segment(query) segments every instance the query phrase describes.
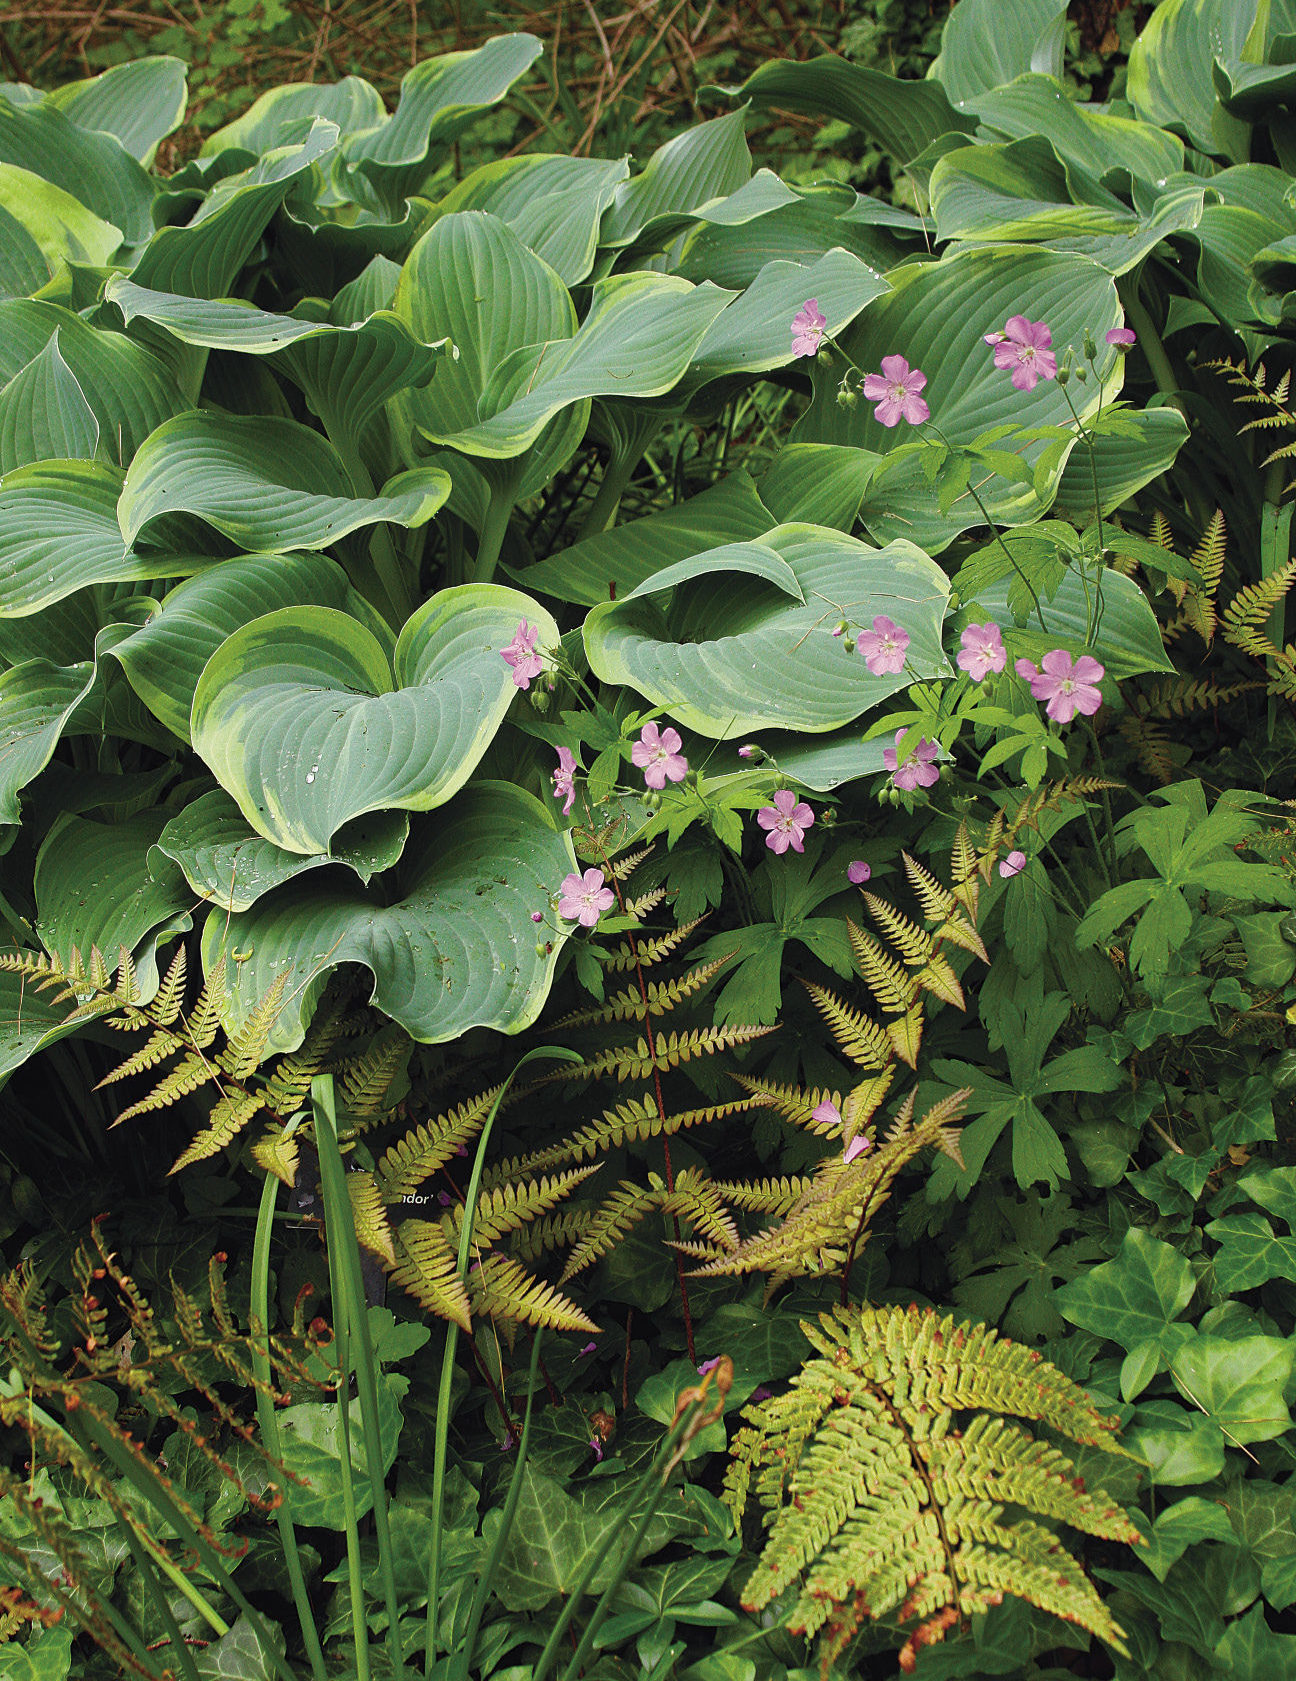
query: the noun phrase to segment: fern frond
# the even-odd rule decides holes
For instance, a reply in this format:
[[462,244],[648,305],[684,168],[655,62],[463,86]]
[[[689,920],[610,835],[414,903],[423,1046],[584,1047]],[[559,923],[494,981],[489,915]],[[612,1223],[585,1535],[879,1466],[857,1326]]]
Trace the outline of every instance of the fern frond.
[[658,886],[635,898],[626,901],[626,914],[641,920],[661,905],[668,895],[666,886]]
[[269,1037],[281,1009],[289,975],[286,969],[278,976],[239,1029],[229,1040],[216,1062],[232,1078],[242,1081],[254,1073],[265,1055]]
[[372,1173],[357,1169],[345,1175],[356,1238],[363,1247],[380,1258],[390,1269],[396,1266],[394,1235],[381,1191]]
[[838,1122],[817,1119],[813,1111],[826,1101],[841,1110],[841,1094],[835,1090],[816,1088],[806,1090],[735,1071],[732,1077],[750,1093],[755,1106],[770,1108],[794,1125],[822,1137],[838,1133]]
[[664,1185],[653,1175],[653,1182],[646,1186],[624,1181],[609,1195],[595,1213],[568,1258],[560,1278],[560,1283],[565,1283],[608,1253],[649,1213],[659,1208],[666,1193]]
[[177,948],[175,955],[152,1001],[147,1007],[146,1012],[151,1020],[161,1027],[169,1026],[176,1021],[182,1011],[187,979],[187,960],[186,949],[182,943]]
[[843,1053],[857,1066],[867,1070],[881,1070],[891,1059],[892,1051],[884,1029],[862,1013],[845,1004],[826,988],[814,982],[803,982]]
[[203,1084],[217,1079],[215,1068],[199,1053],[189,1052],[183,1058],[148,1095],[122,1112],[111,1125],[116,1126],[139,1114],[166,1107],[199,1088]]
[[686,1218],[703,1239],[727,1250],[736,1249],[739,1239],[738,1229],[716,1185],[698,1170],[688,1169],[677,1175],[674,1188],[662,1202],[663,1211]]
[[[1296,576],[1296,557],[1267,577],[1242,588],[1226,608],[1222,618],[1225,639],[1251,653],[1249,638],[1256,638],[1274,609],[1284,598]],[[1268,643],[1268,651],[1277,654],[1276,650]]]
[[350,1116],[371,1116],[384,1114],[390,1106],[383,1103],[393,1081],[404,1069],[408,1061],[413,1042],[404,1030],[393,1023],[380,1032],[362,1056],[346,1064],[340,1073],[338,1086],[340,1107]]
[[912,967],[920,967],[930,957],[934,943],[932,935],[899,912],[885,900],[874,893],[867,891],[862,895],[872,916],[906,964]]
[[277,1129],[267,1133],[252,1146],[252,1156],[263,1170],[272,1174],[290,1190],[295,1186],[299,1163],[299,1147],[296,1135]]
[[[553,1176],[522,1182],[510,1182],[479,1191],[473,1223],[473,1243],[484,1248],[495,1244],[503,1237],[524,1227],[539,1216],[546,1214],[569,1195],[574,1188],[599,1170],[601,1163],[575,1168]],[[464,1211],[456,1206],[446,1214],[452,1245],[456,1247]]]
[[1127,712],[1120,722],[1121,732],[1136,754],[1139,765],[1146,773],[1164,786],[1172,783],[1176,769],[1173,738],[1165,725],[1153,718],[1133,712]]
[[605,968],[615,972],[627,972],[635,969],[637,963],[646,968],[654,965],[673,953],[703,921],[705,917],[699,917],[663,934],[647,938],[636,936],[633,945],[628,938],[610,951],[604,958]]
[[388,1272],[392,1281],[411,1295],[432,1315],[456,1323],[466,1334],[472,1330],[468,1295],[457,1274],[457,1259],[441,1223],[411,1219],[402,1222],[396,1232],[395,1263]]
[[186,1039],[196,1050],[206,1050],[214,1041],[229,999],[226,965],[220,964],[213,969],[187,1019]]
[[510,1252],[523,1262],[533,1263],[558,1250],[571,1248],[578,1242],[588,1228],[592,1215],[588,1208],[569,1208],[559,1210],[533,1221],[514,1234],[509,1246]]
[[652,843],[623,854],[614,860],[610,866],[613,875],[618,882],[625,882],[637,867],[648,858],[654,849]]
[[671,1136],[690,1128],[711,1123],[754,1107],[753,1099],[741,1099],[684,1111],[668,1112],[663,1119],[654,1099],[631,1099],[577,1130],[560,1143],[549,1148],[493,1165],[487,1172],[483,1182],[488,1185],[536,1171],[548,1169],[569,1160],[580,1161],[599,1153],[605,1153],[631,1142],[641,1142],[657,1136]]
[[145,1043],[139,1047],[121,1064],[100,1080],[94,1089],[98,1090],[108,1085],[155,1067],[169,1055],[184,1048],[185,1041],[167,1027],[158,1027]]
[[238,1088],[220,1096],[211,1111],[208,1124],[181,1154],[169,1170],[169,1174],[174,1174],[195,1161],[209,1158],[228,1145],[263,1107],[259,1093]]
[[544,1083],[595,1078],[603,1074],[614,1073],[618,1081],[647,1078],[654,1068],[664,1071],[700,1057],[708,1056],[752,1041],[777,1030],[776,1026],[733,1025],[695,1029],[684,1032],[656,1033],[652,1050],[644,1037],[635,1044],[609,1048],[590,1057],[583,1064],[569,1064],[544,1077]]
[[579,1307],[554,1287],[536,1278],[511,1257],[493,1252],[485,1256],[479,1268],[470,1272],[469,1285],[474,1311],[479,1314],[556,1330],[597,1332],[599,1328]]
[[717,1181],[714,1187],[724,1201],[745,1212],[783,1217],[810,1188],[813,1181],[804,1175],[784,1178],[753,1181]]
[[500,1092],[500,1085],[495,1085],[433,1121],[418,1125],[389,1148],[378,1163],[376,1174],[385,1202],[394,1203],[415,1190],[479,1132]]

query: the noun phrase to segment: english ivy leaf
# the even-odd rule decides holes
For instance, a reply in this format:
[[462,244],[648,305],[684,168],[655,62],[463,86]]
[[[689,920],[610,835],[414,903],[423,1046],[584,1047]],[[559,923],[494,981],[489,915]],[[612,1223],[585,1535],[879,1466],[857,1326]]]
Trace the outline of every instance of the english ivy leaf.
[[1259,1214],[1248,1212],[1228,1216],[1210,1222],[1205,1231],[1221,1245],[1213,1260],[1216,1280],[1221,1289],[1231,1294],[1256,1288],[1274,1278],[1283,1278],[1296,1283],[1296,1239],[1277,1237],[1270,1223]]
[[1222,1501],[1190,1496],[1175,1503],[1159,1514],[1154,1524],[1144,1529],[1149,1545],[1138,1554],[1159,1581],[1164,1582],[1170,1569],[1187,1548],[1194,1543],[1207,1540],[1221,1542],[1237,1547],[1238,1541]]
[[1232,1681],[1272,1681],[1272,1678],[1296,1672],[1296,1635],[1278,1634],[1269,1628],[1262,1606],[1257,1603],[1245,1617],[1236,1618],[1230,1623],[1218,1648],[1218,1656],[1228,1665]]
[[1169,1368],[1174,1382],[1187,1399],[1216,1423],[1230,1441],[1240,1444],[1276,1439],[1292,1426],[1284,1398],[1284,1388],[1291,1374],[1294,1350],[1284,1339],[1264,1335],[1234,1339],[1199,1334],[1176,1353]]
[[1060,1312],[1070,1322],[1109,1339],[1128,1350],[1148,1341],[1160,1342],[1194,1295],[1193,1269],[1178,1249],[1134,1226],[1127,1231],[1116,1257],[1061,1288],[1056,1301]]
[[1196,1411],[1189,1411],[1174,1402],[1154,1401],[1140,1406],[1123,1436],[1125,1446],[1147,1464],[1150,1482],[1163,1487],[1208,1484],[1222,1474],[1224,1465],[1224,1437],[1217,1424]]

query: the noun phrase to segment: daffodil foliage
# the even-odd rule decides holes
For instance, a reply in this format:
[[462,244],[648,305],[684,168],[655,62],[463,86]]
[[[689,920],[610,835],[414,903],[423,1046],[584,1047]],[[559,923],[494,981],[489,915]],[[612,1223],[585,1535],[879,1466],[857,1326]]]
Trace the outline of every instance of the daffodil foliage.
[[[286,974],[277,1049],[300,1041],[306,1000],[338,963],[364,964],[381,1007],[421,1041],[532,1022],[579,917],[566,883],[602,863],[573,845],[573,824],[673,842],[695,825],[732,853],[761,831],[801,848],[781,815],[818,793],[889,772],[902,793],[930,787],[967,719],[930,698],[988,684],[982,734],[1035,785],[1067,725],[1131,675],[1168,668],[1145,591],[1117,570],[1104,518],[1174,460],[1187,432],[1179,407],[1121,402],[1130,339],[1160,341],[1139,300],[1140,276],[1168,257],[1183,278],[1167,332],[1221,318],[1259,347],[1286,331],[1295,222],[1282,170],[1247,161],[1253,130],[1289,148],[1279,25],[1244,0],[1213,47],[1204,0],[1167,0],[1133,55],[1121,114],[1073,104],[1062,87],[1059,7],[1019,0],[981,29],[989,0],[962,0],[933,80],[902,83],[834,57],[765,65],[741,89],[713,90],[718,111],[645,157],[504,156],[456,179],[454,143],[533,67],[542,44],[520,33],[412,69],[391,112],[363,80],[271,89],[170,176],[155,161],[186,107],[181,66],[160,56],[51,94],[0,85],[0,791],[9,920],[16,942],[133,953],[148,985],[157,948],[193,934],[207,968],[229,967],[228,1026]],[[754,168],[745,125],[771,104],[854,126],[888,153],[916,209]],[[798,392],[778,437],[728,467],[719,440],[760,387]],[[655,504],[625,493],[685,435],[715,441]],[[4,994],[5,1068],[26,1057],[47,1031]],[[85,874],[61,867],[73,838],[96,832]],[[900,695],[902,731],[869,738],[877,713]]]

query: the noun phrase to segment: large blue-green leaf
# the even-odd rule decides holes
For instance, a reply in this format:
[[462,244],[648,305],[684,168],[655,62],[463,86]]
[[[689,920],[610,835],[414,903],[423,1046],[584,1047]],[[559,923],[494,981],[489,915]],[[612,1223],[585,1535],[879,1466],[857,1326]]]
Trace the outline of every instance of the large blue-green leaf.
[[68,260],[96,267],[108,263],[123,243],[120,230],[92,213],[74,196],[30,170],[0,161],[0,291],[9,296],[23,295],[44,285]]
[[990,132],[1015,140],[1037,135],[1046,137],[1060,157],[1099,178],[1118,167],[1152,183],[1163,181],[1184,169],[1184,142],[1162,128],[1080,104],[1057,77],[1028,74],[979,94],[969,105]]
[[487,211],[511,227],[521,241],[554,270],[568,287],[587,279],[594,264],[604,212],[629,172],[627,161],[529,154],[484,164],[454,188],[437,205],[436,216],[473,210]]
[[284,851],[253,830],[246,822],[233,798],[218,788],[202,795],[166,824],[157,843],[158,849],[179,866],[194,893],[228,911],[243,912],[268,892],[300,874],[332,864],[345,864],[367,885],[373,875],[393,866],[400,857],[409,832],[409,817],[406,811],[378,811],[346,825],[335,838],[331,852],[309,855]]
[[235,150],[259,154],[301,141],[318,118],[335,124],[341,137],[377,130],[388,120],[381,96],[369,82],[358,76],[348,76],[334,83],[296,83],[277,86],[260,95],[245,113],[205,137],[200,155],[205,159],[218,156],[222,151]]
[[111,460],[125,466],[146,437],[168,419],[190,407],[169,367],[148,349],[120,333],[92,325],[67,308],[40,300],[23,298],[0,301],[0,383],[6,383],[41,355],[57,332],[59,352],[98,421],[102,449]]
[[151,618],[112,650],[136,692],[153,713],[182,740],[189,740],[192,699],[204,666],[227,636],[255,619],[280,608],[314,604],[359,614],[360,605],[341,567],[323,555],[308,552],[283,555],[261,554],[234,557],[214,564],[169,592]]
[[377,892],[332,874],[299,879],[264,897],[242,915],[209,914],[203,937],[203,963],[208,974],[233,951],[252,953],[236,970],[230,1020],[241,1021],[283,972],[288,974],[287,1000],[272,1037],[273,1049],[290,1049],[300,1044],[314,1004],[333,966],[358,962],[374,976],[373,1002],[419,1041],[431,1044],[453,1040],[475,1025],[519,1032],[535,1020],[546,998],[563,939],[561,933],[537,945],[531,913],[545,910],[565,875],[576,866],[570,840],[535,797],[511,785],[482,781],[463,792],[452,810],[416,821],[400,864]]
[[501,655],[523,619],[539,630],[541,647],[558,644],[558,626],[530,597],[503,586],[480,583],[449,588],[432,597],[404,626],[391,661],[378,640],[347,614],[325,607],[282,608],[235,631],[217,649],[199,679],[192,711],[193,743],[256,831],[289,852],[327,852],[338,829],[355,817],[385,808],[425,811],[448,801],[463,785],[489,745],[517,691],[511,668]]
[[1070,454],[1057,491],[1058,505],[1074,512],[1085,521],[1094,519],[1094,477],[1096,472],[1098,499],[1105,515],[1172,466],[1188,435],[1188,424],[1178,409],[1166,406],[1138,411],[1124,411],[1122,431],[1095,438],[1092,460],[1087,446],[1081,444]]
[[752,162],[745,135],[745,114],[740,110],[690,128],[657,148],[641,172],[618,188],[599,237],[602,245],[621,246],[642,240],[646,244],[660,243],[688,221],[699,207],[737,192],[751,177]]
[[270,220],[296,180],[335,151],[339,135],[335,124],[317,120],[300,143],[272,150],[247,169],[217,181],[188,225],[163,227],[151,238],[131,272],[137,285],[156,291],[179,293],[195,297],[225,297]]
[[[1117,394],[1123,371],[1119,358],[1102,343],[1104,333],[1123,319],[1111,275],[1087,259],[1033,248],[1005,246],[960,252],[937,263],[911,265],[890,275],[894,290],[871,305],[840,337],[843,347],[866,372],[878,370],[882,357],[899,353],[927,375],[926,398],[934,425],[954,444],[968,444],[988,430],[1006,424],[1070,426],[1074,422],[1063,390],[1053,381],[1041,381],[1030,394],[1015,389],[1007,372],[996,369],[984,336],[1016,313],[1048,323],[1059,355],[1090,331],[1100,348],[1099,368],[1106,401]],[[902,535],[934,552],[984,518],[969,494],[942,516],[917,458],[909,458],[875,481],[859,517],[882,542]],[[868,403],[847,411],[835,402],[843,365],[838,358],[829,367],[814,366],[815,398],[795,432],[796,441],[858,446],[880,454],[913,438],[912,427],[882,427]],[[992,516],[1004,524],[1024,523],[1038,517],[1051,499],[1063,469],[1060,460],[1037,497],[1032,486],[990,475],[979,491]],[[1093,382],[1070,391],[1082,416],[1095,412],[1101,397]],[[1036,442],[1019,451],[1032,467],[1045,447]]]
[[425,524],[443,503],[450,487],[445,473],[420,467],[395,477],[375,497],[355,496],[353,482],[335,448],[320,434],[296,422],[272,416],[237,416],[196,410],[167,422],[144,442],[127,473],[118,508],[121,531],[131,544],[156,520],[180,512],[195,515],[245,549],[324,548],[353,531],[385,521],[412,528]]
[[940,82],[902,80],[829,54],[806,62],[774,61],[760,66],[739,89],[728,90],[757,104],[806,112],[821,119],[839,119],[861,129],[902,165],[910,163],[946,133],[974,133],[976,121],[955,109]]
[[[584,623],[584,641],[591,667],[601,680],[627,684],[690,728],[723,740],[772,727],[819,733],[841,728],[914,680],[948,671],[939,636],[950,587],[940,568],[912,544],[900,539],[879,550],[830,528],[802,524],[775,527],[758,542],[739,543],[693,556],[651,577],[626,599],[595,606]],[[908,671],[899,675],[874,676],[858,654],[848,654],[832,628],[842,617],[867,628],[878,614],[890,617],[909,634]]]
[[777,522],[825,525],[851,532],[879,458],[865,449],[824,444],[786,444],[762,474],[759,483],[759,497]]
[[116,65],[88,80],[67,83],[47,95],[45,100],[83,129],[114,135],[126,151],[146,168],[152,165],[159,143],[178,126],[184,114],[187,98],[184,61],[163,55],[155,55]]
[[18,166],[62,189],[103,221],[118,229],[125,244],[132,247],[145,241],[154,232],[151,210],[156,188],[145,170],[112,135],[91,132],[78,125],[49,102],[19,110],[0,100],[0,163]]
[[15,824],[22,817],[17,794],[45,768],[69,718],[94,681],[95,667],[90,661],[64,667],[37,657],[0,673],[0,824]]
[[115,469],[89,461],[47,461],[8,472],[0,489],[0,617],[25,617],[91,584],[186,575],[205,563],[201,558],[167,553],[144,555],[134,553],[118,528],[117,505],[123,477]]
[[1211,75],[1216,59],[1257,62],[1262,58],[1267,7],[1258,0],[1162,0],[1131,49],[1125,92],[1137,115],[1145,121],[1183,133],[1201,151],[1243,162],[1248,152],[1249,128],[1220,107]]
[[711,548],[759,537],[777,522],[765,506],[749,476],[740,469],[717,484],[679,504],[586,539],[515,574],[528,589],[587,606],[626,596],[665,565],[699,552],[699,545]]
[[1055,77],[1062,75],[1067,0],[965,0],[951,11],[943,29],[941,52],[929,72],[942,83],[951,100],[960,105],[1014,80],[1021,73],[1036,72]]
[[[1175,669],[1166,655],[1156,616],[1141,589],[1130,579],[1107,568],[1101,578],[1101,613],[1098,635],[1091,644],[1086,636],[1097,599],[1091,570],[1087,589],[1076,567],[1070,567],[1053,598],[1041,602],[1046,629],[1041,630],[1034,615],[1014,630],[1012,652],[1038,661],[1049,649],[1061,646],[1077,653],[1087,649],[1102,661],[1109,677],[1120,679],[1152,671],[1170,672]],[[981,611],[1003,626],[1012,626],[1014,617],[1008,606],[1010,580],[1004,580],[976,592],[975,600]]]
[[116,968],[120,947],[135,953],[142,994],[146,1000],[157,987],[156,942],[166,932],[187,930],[192,896],[180,870],[164,857],[150,870],[148,856],[166,820],[166,812],[157,809],[110,825],[71,815],[55,821],[37,855],[34,880],[38,932],[45,947],[67,965],[76,951],[87,962],[93,946],[101,952],[110,971]]
[[1283,171],[1266,165],[1246,164],[1218,172],[1207,184],[1210,195],[1220,201],[1207,204],[1196,226],[1184,230],[1184,237],[1198,246],[1197,289],[1203,301],[1225,322],[1239,329],[1262,318],[1253,289],[1255,259],[1273,244],[1296,233],[1296,211],[1290,201],[1291,178]]
[[520,33],[493,38],[475,50],[445,54],[419,62],[403,79],[397,109],[390,118],[378,126],[346,135],[342,149],[348,165],[360,171],[382,194],[390,208],[395,208],[403,195],[415,189],[427,171],[433,147],[447,147],[481,110],[499,101],[542,51],[542,43],[531,35]]
[[46,346],[31,362],[0,389],[0,474],[43,459],[92,460],[99,451],[100,425],[81,387],[60,352],[57,330]]

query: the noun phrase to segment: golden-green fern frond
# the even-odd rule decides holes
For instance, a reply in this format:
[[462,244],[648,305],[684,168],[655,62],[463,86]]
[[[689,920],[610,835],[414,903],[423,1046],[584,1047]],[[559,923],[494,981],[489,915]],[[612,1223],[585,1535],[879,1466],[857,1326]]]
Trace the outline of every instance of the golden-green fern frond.
[[614,860],[609,867],[616,880],[620,882],[626,881],[637,867],[650,856],[654,848],[651,844],[637,848],[624,854]]
[[456,1255],[440,1222],[410,1219],[402,1222],[395,1234],[395,1265],[388,1269],[392,1282],[405,1290],[432,1315],[456,1323],[466,1334],[471,1332],[471,1314],[467,1292],[458,1276]]
[[874,919],[892,945],[910,967],[920,967],[930,956],[934,945],[933,936],[876,894],[865,891],[863,897]]
[[626,914],[641,920],[660,906],[668,896],[668,890],[664,885],[653,888],[626,902]]
[[630,1020],[642,1020],[649,1015],[654,1017],[667,1013],[703,989],[731,960],[732,953],[697,965],[683,975],[666,982],[648,982],[645,988],[647,999],[637,988],[628,988],[608,999],[601,1005],[567,1015],[552,1024],[555,1029],[565,1029]]
[[168,1027],[163,1026],[156,1029],[145,1043],[139,1047],[122,1063],[101,1079],[96,1086],[96,1090],[155,1067],[168,1056],[183,1049],[186,1042]]
[[177,1020],[183,1007],[187,978],[187,960],[186,949],[182,944],[177,947],[175,955],[153,999],[146,1008],[146,1012],[152,1021],[161,1026],[169,1026]]
[[186,1036],[189,1043],[199,1050],[206,1050],[215,1040],[229,997],[225,965],[216,965],[208,977],[192,1010],[187,1017]]
[[632,944],[629,938],[613,948],[605,957],[604,965],[611,972],[627,972],[635,969],[637,965],[647,968],[663,960],[679,948],[706,918],[699,917],[659,935],[649,937],[637,936]]
[[260,1093],[239,1088],[221,1094],[213,1106],[207,1126],[198,1133],[168,1171],[173,1174],[196,1161],[209,1158],[228,1145],[263,1108]]
[[1033,1351],[1005,1342],[984,1325],[961,1324],[930,1309],[839,1307],[801,1328],[816,1352],[795,1375],[789,1392],[745,1409],[725,1481],[725,1500],[739,1523],[754,1488],[770,1532],[759,1564],[743,1591],[744,1608],[757,1612],[796,1581],[799,1589],[789,1626],[798,1633],[826,1632],[821,1654],[825,1667],[836,1659],[865,1619],[892,1617],[913,1627],[899,1658],[902,1671],[912,1671],[918,1650],[1008,1593],[1077,1624],[1123,1651],[1122,1632],[1050,1524],[1065,1524],[1107,1541],[1136,1545],[1140,1533],[1106,1493],[1087,1491],[1064,1452],[1035,1438],[1016,1420],[1045,1425],[1072,1441],[1114,1450],[1115,1420],[1099,1414],[1083,1391]]
[[558,1210],[529,1223],[513,1235],[509,1244],[509,1251],[525,1263],[533,1263],[558,1250],[569,1249],[579,1242],[590,1224],[593,1211],[584,1208]]
[[728,1250],[734,1250],[740,1241],[737,1226],[717,1186],[698,1170],[688,1169],[678,1175],[674,1188],[662,1202],[662,1211],[686,1218],[704,1240]]
[[339,1074],[338,1087],[340,1107],[350,1116],[375,1116],[388,1112],[390,1105],[384,1102],[394,1081],[407,1065],[413,1042],[404,1030],[394,1023],[384,1028],[361,1056],[345,1064]]
[[1279,652],[1262,632],[1262,628],[1277,605],[1283,600],[1296,576],[1296,557],[1264,579],[1243,587],[1228,605],[1223,615],[1223,629],[1226,640],[1247,652],[1276,656]]
[[335,1048],[347,1027],[349,1019],[347,999],[341,989],[329,987],[314,1010],[302,1043],[296,1050],[280,1057],[261,1089],[267,1108],[286,1119],[303,1107],[309,1094],[312,1079],[329,1067]]
[[941,883],[937,877],[906,852],[902,852],[901,856],[906,875],[925,916],[929,921],[939,921],[950,917],[955,911],[957,902],[954,894]]
[[779,1179],[769,1179],[754,1181],[716,1181],[715,1188],[724,1201],[745,1212],[783,1217],[810,1188],[812,1181],[807,1176],[792,1176]]
[[661,1071],[750,1042],[777,1030],[775,1026],[764,1026],[736,1024],[695,1029],[682,1032],[656,1033],[651,1050],[646,1038],[640,1038],[635,1044],[615,1047],[596,1053],[581,1064],[568,1064],[546,1077],[544,1082],[592,1079],[604,1074],[615,1074],[618,1081],[646,1079],[655,1068]]
[[867,1070],[879,1070],[889,1063],[893,1054],[891,1045],[883,1028],[859,1011],[845,1004],[832,992],[815,982],[803,982],[841,1050],[857,1066]]
[[198,1052],[187,1052],[182,1059],[147,1096],[123,1111],[112,1124],[115,1126],[139,1114],[166,1107],[196,1090],[203,1084],[217,1080],[217,1073],[212,1064]]
[[1224,684],[1211,677],[1196,679],[1177,676],[1157,680],[1148,684],[1144,693],[1136,697],[1134,704],[1139,712],[1162,719],[1181,718],[1193,712],[1213,710],[1261,687],[1258,682],[1242,680]]
[[500,1085],[495,1085],[432,1121],[418,1125],[390,1147],[379,1161],[376,1173],[385,1201],[392,1203],[411,1193],[451,1158],[479,1132],[500,1092]]
[[690,1128],[711,1123],[754,1107],[753,1099],[740,1099],[682,1111],[672,1111],[663,1116],[652,1099],[630,1099],[569,1135],[566,1139],[550,1148],[496,1164],[488,1169],[483,1182],[487,1184],[554,1167],[566,1161],[578,1161],[633,1143],[661,1136],[672,1136]]
[[366,1249],[377,1256],[389,1267],[396,1266],[395,1237],[381,1190],[372,1173],[358,1169],[345,1175],[351,1210],[357,1240]]
[[596,1332],[599,1328],[579,1307],[557,1289],[532,1275],[514,1258],[496,1252],[485,1256],[480,1265],[469,1273],[469,1287],[473,1310],[476,1314],[555,1330]]
[[251,1011],[243,1024],[230,1038],[217,1059],[218,1065],[232,1078],[243,1081],[256,1070],[265,1056],[270,1034],[280,1012],[289,976],[285,969],[275,980],[262,998]]
[[1167,726],[1157,719],[1131,711],[1126,713],[1120,721],[1121,733],[1134,751],[1140,766],[1148,775],[1163,785],[1168,785],[1174,780],[1178,763],[1175,754],[1176,743]]
[[899,1014],[909,1010],[917,994],[916,984],[904,967],[889,956],[879,942],[847,917],[848,940],[859,972],[879,1006],[888,1013]]
[[825,1102],[840,1110],[842,1099],[838,1091],[825,1088],[804,1089],[735,1071],[731,1076],[751,1094],[754,1106],[770,1108],[794,1125],[817,1135],[825,1137],[838,1131],[838,1124],[835,1120],[818,1118],[814,1112]]
[[[581,1183],[599,1171],[599,1163],[590,1166],[574,1168],[550,1177],[501,1184],[479,1191],[473,1218],[473,1244],[486,1248],[551,1211]],[[447,1212],[446,1220],[452,1246],[457,1246],[464,1211],[457,1206]]]
[[565,1283],[608,1253],[652,1211],[659,1209],[666,1193],[664,1184],[654,1174],[647,1186],[624,1181],[609,1195],[591,1217],[580,1239],[568,1257],[559,1282]]
[[290,1190],[295,1186],[299,1164],[299,1146],[297,1136],[281,1129],[276,1129],[267,1133],[252,1145],[252,1154],[257,1163],[267,1172],[271,1173]]

